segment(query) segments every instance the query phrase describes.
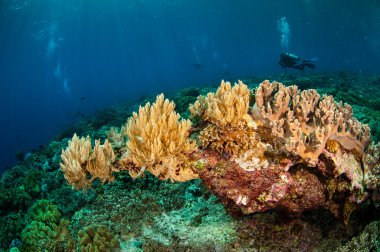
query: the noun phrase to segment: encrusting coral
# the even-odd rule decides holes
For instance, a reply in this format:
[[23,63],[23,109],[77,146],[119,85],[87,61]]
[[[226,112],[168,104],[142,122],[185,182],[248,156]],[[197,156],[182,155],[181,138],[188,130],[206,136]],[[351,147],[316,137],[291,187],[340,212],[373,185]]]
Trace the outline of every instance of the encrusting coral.
[[[112,145],[107,141],[101,146],[97,140],[92,151],[90,138],[79,138],[75,135],[62,155],[63,162],[61,166],[67,180],[76,188],[87,187],[94,178],[99,178],[104,182],[112,179],[112,171],[128,170],[132,177],[140,177],[146,170],[159,178],[181,182],[200,177],[208,188],[219,197],[229,210],[249,213],[276,210],[295,215],[306,211],[324,208],[347,222],[351,213],[362,203],[377,191],[379,178],[379,156],[380,148],[370,144],[369,127],[356,120],[349,105],[335,102],[332,96],[320,96],[316,90],[299,91],[296,85],[285,87],[282,83],[265,81],[260,84],[255,93],[255,106],[250,107],[251,92],[247,86],[240,81],[233,86],[228,82],[223,81],[217,91],[206,96],[199,96],[196,102],[190,106],[190,114],[196,123],[193,128],[189,120],[179,120],[181,116],[174,111],[174,103],[164,99],[162,94],[158,96],[154,104],[148,103],[132,116],[120,130],[112,129],[108,135]],[[189,138],[198,138],[197,143]]]
[[380,189],[380,143],[375,144],[373,142],[369,147],[367,151],[364,155],[363,160],[364,170],[365,174],[364,181],[368,188],[373,189]]

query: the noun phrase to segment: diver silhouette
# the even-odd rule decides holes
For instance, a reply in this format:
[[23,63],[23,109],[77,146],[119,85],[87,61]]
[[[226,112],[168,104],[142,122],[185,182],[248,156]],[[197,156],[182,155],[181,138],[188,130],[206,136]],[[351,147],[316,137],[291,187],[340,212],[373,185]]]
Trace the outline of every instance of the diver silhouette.
[[310,69],[315,69],[315,65],[314,63],[317,59],[318,58],[308,59],[303,59],[298,56],[294,54],[288,53],[281,53],[280,55],[280,59],[279,63],[286,73],[287,68],[292,68],[296,69],[301,70],[303,71],[305,67],[312,68]]

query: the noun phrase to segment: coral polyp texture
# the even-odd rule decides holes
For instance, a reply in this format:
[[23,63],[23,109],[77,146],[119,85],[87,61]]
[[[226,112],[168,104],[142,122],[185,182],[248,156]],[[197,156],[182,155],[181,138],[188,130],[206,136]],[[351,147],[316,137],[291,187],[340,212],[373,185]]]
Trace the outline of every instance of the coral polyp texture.
[[306,211],[321,209],[327,209],[334,215],[347,223],[352,212],[368,199],[379,200],[380,154],[380,145],[371,144],[369,127],[353,117],[352,109],[348,104],[338,103],[331,96],[321,95],[314,89],[300,91],[297,86],[286,86],[278,82],[270,82],[266,80],[253,91],[240,81],[234,85],[223,81],[215,93],[199,96],[197,100],[189,109],[194,125],[188,120],[180,120],[180,115],[176,113],[174,103],[164,99],[164,95],[159,95],[153,104],[148,103],[133,115],[121,129],[111,128],[104,146],[98,140],[92,150],[90,138],[79,138],[75,135],[66,150],[62,152],[62,169],[68,182],[75,188],[87,187],[94,178],[100,178],[104,182],[112,180],[112,172],[127,170],[133,178],[142,176],[146,170],[161,179],[168,179],[181,182],[198,178],[217,196],[232,213],[252,213],[274,210],[296,216]]

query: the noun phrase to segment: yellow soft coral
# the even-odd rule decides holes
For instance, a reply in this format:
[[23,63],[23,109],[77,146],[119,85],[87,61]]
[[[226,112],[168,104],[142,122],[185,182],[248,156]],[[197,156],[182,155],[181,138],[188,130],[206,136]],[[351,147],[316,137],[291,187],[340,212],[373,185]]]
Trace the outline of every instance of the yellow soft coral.
[[136,166],[141,168],[139,172],[130,170],[131,177],[137,177],[141,175],[145,169],[161,179],[170,179],[174,181],[185,181],[199,177],[191,169],[193,162],[188,156],[197,150],[196,143],[189,140],[189,132],[191,125],[190,120],[185,120],[179,121],[180,115],[174,111],[175,104],[164,98],[164,94],[157,96],[156,102],[152,104],[148,103],[139,109],[139,113],[133,113],[127,124],[127,132],[128,138],[126,159],[132,161]]
[[68,147],[61,153],[62,162],[60,166],[65,178],[72,187],[76,189],[86,189],[94,179],[99,178],[102,182],[111,181],[113,180],[112,172],[113,166],[112,164],[115,160],[115,155],[107,139],[102,146],[100,145],[100,141],[96,139],[94,149],[92,149],[90,136],[79,138],[75,133],[73,137],[69,142]]
[[208,93],[206,97],[200,96],[196,102],[189,107],[192,117],[201,117],[202,120],[209,123],[200,133],[199,138],[202,148],[209,148],[217,151],[221,153],[227,153],[236,155],[249,149],[256,145],[254,130],[257,126],[248,113],[250,96],[250,90],[245,84],[240,81],[232,87],[229,82],[222,81],[216,93]]
[[248,120],[248,114],[250,94],[250,90],[245,84],[240,81],[232,87],[230,82],[221,81],[221,84],[215,93],[208,93],[206,97],[200,96],[194,104],[190,106],[190,111],[192,116],[200,115],[204,121],[210,122],[220,127],[223,127],[237,124],[242,120]]

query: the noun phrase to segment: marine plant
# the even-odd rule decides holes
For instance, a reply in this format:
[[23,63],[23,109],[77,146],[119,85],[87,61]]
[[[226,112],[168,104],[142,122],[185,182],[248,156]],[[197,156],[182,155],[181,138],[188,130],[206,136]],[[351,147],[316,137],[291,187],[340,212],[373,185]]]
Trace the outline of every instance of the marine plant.
[[217,91],[198,98],[190,108],[191,115],[197,123],[192,126],[189,120],[180,120],[180,116],[174,110],[175,104],[159,95],[153,104],[148,103],[132,116],[120,130],[113,129],[104,145],[100,145],[99,139],[95,141],[95,148],[91,149],[91,139],[74,135],[67,148],[63,150],[61,168],[68,182],[76,189],[88,188],[94,179],[98,178],[103,182],[111,181],[113,172],[127,170],[133,178],[140,177],[149,172],[161,179],[181,182],[198,178],[202,179],[205,184],[225,205],[230,210],[240,209],[244,214],[272,210],[280,211],[292,215],[297,215],[306,211],[324,208],[347,223],[352,212],[368,199],[379,200],[375,197],[380,186],[379,179],[379,156],[380,148],[371,143],[369,127],[353,117],[351,105],[336,102],[332,96],[322,96],[314,89],[300,91],[296,86],[286,86],[281,83],[265,81],[260,84],[256,90],[251,90],[241,81],[233,86],[228,82],[223,81]]

